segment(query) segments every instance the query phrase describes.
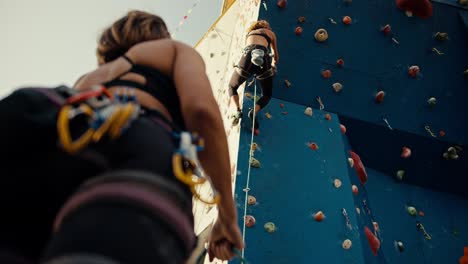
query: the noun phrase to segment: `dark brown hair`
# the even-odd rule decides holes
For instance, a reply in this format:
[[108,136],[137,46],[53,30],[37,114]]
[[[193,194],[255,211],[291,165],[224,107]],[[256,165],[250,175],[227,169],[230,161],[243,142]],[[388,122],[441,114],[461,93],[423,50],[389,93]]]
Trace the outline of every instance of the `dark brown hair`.
[[105,63],[116,59],[124,54],[133,46],[138,43],[146,41],[167,38],[171,38],[164,20],[161,17],[142,11],[133,10],[135,11],[129,11],[126,15],[115,22],[109,27],[104,30],[98,41],[97,54],[99,63]]
[[261,29],[267,29],[271,30],[271,28],[269,24],[266,20],[260,20],[252,23],[248,29],[248,33],[254,30]]

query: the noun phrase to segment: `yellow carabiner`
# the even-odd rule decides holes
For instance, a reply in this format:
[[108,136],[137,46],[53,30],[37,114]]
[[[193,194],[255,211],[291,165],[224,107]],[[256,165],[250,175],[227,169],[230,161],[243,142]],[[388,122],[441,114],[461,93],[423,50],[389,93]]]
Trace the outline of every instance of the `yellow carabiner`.
[[131,103],[127,103],[127,104],[121,107],[121,113],[117,117],[114,123],[109,130],[109,134],[112,139],[115,139],[120,136],[122,129],[128,122],[132,116],[132,112],[133,113],[135,108],[133,104]]
[[[94,130],[90,128],[81,136],[77,140],[73,141],[70,131],[69,124],[69,119],[71,110],[73,109],[72,106],[66,105],[60,110],[57,123],[57,127],[59,140],[64,150],[71,154],[73,154],[77,152],[89,144],[93,135]],[[81,109],[83,113],[90,117],[93,113],[92,109],[86,105],[80,105],[80,109]]]
[[192,188],[191,186],[191,190],[195,198],[206,204],[212,205],[217,204],[218,204],[220,200],[220,196],[219,195],[215,195],[215,197],[211,201],[203,199],[201,196],[195,189],[194,185]]

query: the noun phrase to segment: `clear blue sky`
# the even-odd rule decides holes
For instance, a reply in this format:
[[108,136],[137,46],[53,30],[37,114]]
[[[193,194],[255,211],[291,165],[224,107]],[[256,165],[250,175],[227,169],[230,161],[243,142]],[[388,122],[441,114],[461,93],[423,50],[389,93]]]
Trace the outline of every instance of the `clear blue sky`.
[[203,35],[220,14],[222,0],[72,0],[0,0],[0,33],[2,37],[0,43],[0,57],[2,61],[0,65],[0,97],[19,86],[34,85],[48,85],[66,84],[71,85],[79,75],[96,68],[95,54],[96,40],[101,30],[123,15],[129,10],[134,9],[144,10],[160,15],[166,22],[170,31],[175,31],[179,22],[194,3],[198,2],[179,32],[176,32],[176,39],[194,45]]

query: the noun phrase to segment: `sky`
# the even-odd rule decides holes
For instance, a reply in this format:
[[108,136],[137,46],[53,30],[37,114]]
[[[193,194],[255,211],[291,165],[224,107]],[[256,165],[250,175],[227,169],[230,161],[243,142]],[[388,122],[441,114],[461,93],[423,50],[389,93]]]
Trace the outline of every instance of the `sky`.
[[[54,86],[62,84],[72,85],[79,76],[96,68],[96,60],[95,56],[96,40],[103,29],[122,16],[129,10],[136,9],[147,11],[161,16],[165,20],[170,31],[175,33],[175,39],[182,41],[191,45],[195,45],[217,18],[220,14],[223,0],[73,0],[0,0],[0,59],[0,98],[17,88],[27,86]],[[178,32],[175,31],[180,22],[190,9],[193,9]]]

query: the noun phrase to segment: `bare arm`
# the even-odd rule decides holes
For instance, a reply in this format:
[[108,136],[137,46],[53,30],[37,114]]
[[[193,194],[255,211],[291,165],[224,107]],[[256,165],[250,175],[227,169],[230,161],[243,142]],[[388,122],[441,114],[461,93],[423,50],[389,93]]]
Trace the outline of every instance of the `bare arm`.
[[276,36],[274,32],[271,32],[273,37],[272,40],[272,47],[274,52],[274,56],[275,64],[277,64],[279,59],[279,55],[277,45],[277,40]]
[[221,196],[220,217],[228,221],[236,220],[236,211],[232,195],[232,190],[228,146],[220,111],[212,93],[211,87],[205,71],[205,67],[202,57],[191,47],[182,43],[169,40],[161,40],[142,43],[131,48],[127,54],[135,63],[152,67],[158,69],[172,77],[175,82],[180,100],[184,119],[189,130],[198,132],[205,141],[205,149],[200,154],[200,161],[206,172],[212,180],[214,186]]

